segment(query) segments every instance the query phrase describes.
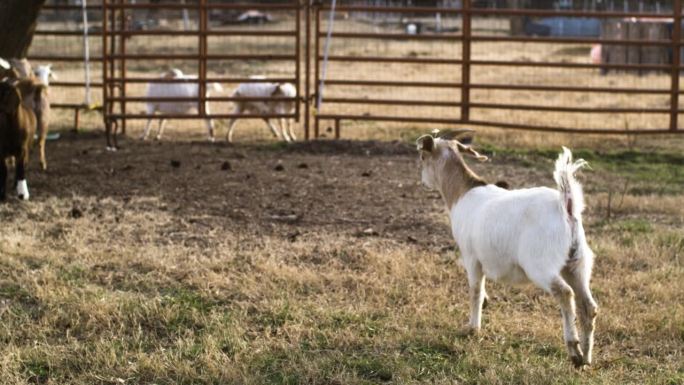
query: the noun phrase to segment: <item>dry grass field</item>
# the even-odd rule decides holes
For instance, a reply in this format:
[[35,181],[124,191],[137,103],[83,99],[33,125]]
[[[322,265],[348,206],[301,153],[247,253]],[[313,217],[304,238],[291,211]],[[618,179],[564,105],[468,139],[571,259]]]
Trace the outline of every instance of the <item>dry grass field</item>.
[[[202,121],[170,122],[164,142],[138,142],[142,123],[133,123],[119,153],[105,152],[100,118],[95,112],[84,117],[84,132],[71,133],[71,113],[59,112],[53,126],[62,138],[47,143],[49,170],[41,173],[35,155],[28,173],[32,199],[23,203],[11,197],[0,209],[0,384],[19,384],[223,384],[684,384],[684,137],[638,137],[574,136],[479,129],[475,143],[492,161],[471,165],[489,181],[508,180],[513,188],[552,184],[552,163],[563,144],[592,166],[580,174],[586,193],[585,229],[597,259],[591,288],[600,307],[593,366],[575,371],[563,346],[559,307],[550,296],[531,286],[513,287],[487,282],[491,302],[484,312],[483,334],[465,338],[459,333],[468,316],[467,285],[440,197],[422,188],[413,141],[428,127],[368,122],[343,122],[343,136],[353,141],[324,140],[286,145],[274,142],[261,122],[241,123],[235,145],[206,143]],[[572,78],[548,72],[540,79],[565,84],[631,84],[635,86],[667,86],[667,76],[618,74],[605,77],[590,73]],[[595,126],[663,127],[665,123],[644,115],[633,119],[596,115]],[[457,81],[459,72],[427,72],[403,66],[394,75],[432,81]],[[662,101],[609,95],[595,100],[556,98],[563,103],[654,103]],[[480,81],[536,81],[533,76],[491,71]],[[287,69],[236,64],[238,74],[287,74]],[[386,68],[345,68],[369,79],[391,72]],[[547,114],[539,118],[583,126],[582,117]],[[526,54],[537,60],[560,48],[548,45]],[[63,78],[79,78],[78,67],[57,68]],[[416,47],[394,42],[386,49],[416,51]],[[154,70],[155,63],[130,70],[142,76]],[[54,98],[82,100],[82,95],[65,92]],[[217,74],[235,76],[227,68],[214,67]],[[382,89],[380,95],[415,98]],[[426,45],[418,49],[436,53],[441,47]],[[586,60],[581,46],[577,54],[568,60]],[[515,115],[498,112],[500,119],[515,119]],[[416,112],[439,115],[444,112],[423,109]],[[477,96],[495,101],[495,94]]]

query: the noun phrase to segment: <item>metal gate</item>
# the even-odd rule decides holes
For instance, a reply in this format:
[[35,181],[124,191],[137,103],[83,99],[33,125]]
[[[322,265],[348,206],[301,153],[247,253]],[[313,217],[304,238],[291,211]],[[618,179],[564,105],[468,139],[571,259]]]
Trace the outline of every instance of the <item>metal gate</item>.
[[[154,116],[179,119],[234,118],[228,103],[242,98],[205,96],[208,82],[228,84],[271,81],[294,83],[297,89],[297,110],[291,115],[238,115],[242,118],[302,118],[305,138],[320,137],[320,121],[334,121],[336,138],[340,136],[340,122],[348,120],[479,126],[554,132],[605,134],[668,134],[684,132],[679,126],[679,114],[684,112],[679,102],[682,47],[681,34],[681,0],[673,0],[672,9],[645,10],[509,9],[475,8],[470,0],[442,0],[430,2],[430,6],[399,6],[392,2],[340,0],[333,13],[334,1],[292,0],[252,3],[229,3],[198,0],[176,3],[155,3],[126,0],[105,0],[103,26],[104,109],[107,132],[120,125],[125,132],[127,119],[150,119],[130,106],[153,100],[141,95],[141,87],[150,82],[160,82],[159,69],[172,63],[194,74],[200,90],[198,99],[159,99],[197,102],[197,113]],[[658,20],[671,26],[665,37],[623,35],[616,39],[603,36],[539,36],[527,30],[530,22],[544,18],[593,20],[604,25],[606,20],[632,20],[642,24]],[[669,55],[670,62],[589,62],[589,48],[593,47],[638,47],[638,51],[659,50]],[[236,15],[263,12],[283,12],[278,28],[263,26],[256,28],[216,25],[226,18],[234,20]],[[274,52],[266,39],[287,39],[288,52]],[[258,73],[235,67],[267,68],[271,77],[259,80],[249,76]],[[226,46],[225,41],[236,38],[254,38],[251,43]],[[204,101],[225,105],[210,114],[204,109]],[[515,33],[513,25],[524,21],[523,33]],[[168,20],[165,26],[145,24],[155,20]],[[166,12],[165,17],[149,17],[149,12]],[[168,42],[163,48],[150,39],[163,39]],[[148,50],[135,39],[148,39]],[[252,51],[240,52],[241,46],[252,46]]]
[[[205,0],[186,1],[171,3],[155,3],[130,0],[105,0],[103,4],[103,64],[104,82],[103,95],[108,147],[116,148],[115,134],[110,143],[110,133],[120,127],[125,134],[127,119],[224,119],[236,117],[251,119],[276,118],[293,118],[299,121],[300,102],[293,114],[232,114],[227,102],[238,100],[254,101],[273,100],[269,98],[251,98],[226,96],[216,97],[207,95],[208,83],[231,84],[267,82],[292,83],[300,96],[300,52],[301,8],[297,0],[284,0],[273,3],[216,3]],[[149,83],[194,83],[198,85],[197,98],[144,97],[144,86]],[[136,112],[143,103],[152,101],[167,102],[197,102],[196,113],[150,115]],[[260,11],[278,12],[283,14],[283,27],[263,29],[246,28],[234,23],[235,15],[257,18],[265,16]],[[248,70],[269,65],[276,62],[282,76],[265,78],[251,76],[259,74]],[[168,68],[182,68],[183,72],[197,76],[191,79],[161,79],[159,73]],[[259,43],[269,37],[287,40],[280,52],[272,52],[266,43],[262,49]],[[231,39],[249,42],[256,49],[243,52],[228,46]],[[247,71],[231,71],[241,63],[250,63]],[[205,102],[211,102],[216,113],[207,112]],[[243,72],[238,76],[225,76],[232,72]],[[227,20],[224,15],[231,15]]]

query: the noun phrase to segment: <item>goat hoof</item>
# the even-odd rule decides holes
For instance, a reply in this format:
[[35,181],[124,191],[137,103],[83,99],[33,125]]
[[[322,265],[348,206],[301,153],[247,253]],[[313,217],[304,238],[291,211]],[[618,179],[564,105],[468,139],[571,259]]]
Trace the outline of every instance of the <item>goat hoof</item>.
[[582,353],[580,349],[578,341],[567,341],[567,345],[571,360],[575,368],[580,368],[585,365],[585,361]]
[[480,331],[480,329],[479,328],[475,328],[469,325],[466,325],[457,331],[457,336],[462,337],[466,337],[475,336],[479,335]]

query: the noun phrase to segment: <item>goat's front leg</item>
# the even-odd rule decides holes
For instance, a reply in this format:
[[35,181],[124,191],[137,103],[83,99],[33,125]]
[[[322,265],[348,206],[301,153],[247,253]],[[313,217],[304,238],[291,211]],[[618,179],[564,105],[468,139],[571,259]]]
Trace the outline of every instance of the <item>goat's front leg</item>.
[[16,158],[15,181],[15,185],[18,196],[20,200],[29,200],[29,194],[28,187],[25,175],[25,166],[27,162],[27,156],[23,155]]
[[0,201],[5,201],[6,199],[6,189],[7,171],[6,159],[3,156],[0,160]]
[[470,334],[478,334],[481,328],[482,308],[486,293],[485,290],[485,277],[483,273],[481,264],[478,262],[474,262],[467,270],[469,287],[470,307],[470,319],[468,327]]
[[575,320],[576,316],[575,309],[574,293],[572,288],[561,276],[556,276],[553,280],[550,286],[550,290],[553,296],[558,300],[560,304],[563,321],[564,338],[572,361],[575,366],[579,367],[584,364],[584,358],[581,350],[579,344],[578,334],[575,325]]

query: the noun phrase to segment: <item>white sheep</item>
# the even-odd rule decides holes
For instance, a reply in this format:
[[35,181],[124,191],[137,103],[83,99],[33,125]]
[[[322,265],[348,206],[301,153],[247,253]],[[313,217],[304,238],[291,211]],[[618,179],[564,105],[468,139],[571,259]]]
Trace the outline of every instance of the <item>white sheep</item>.
[[[190,75],[185,75],[180,69],[172,69],[161,75],[160,79],[171,80],[181,80],[181,82],[152,83],[148,83],[146,93],[146,97],[151,98],[198,98],[199,92],[199,84],[195,81],[198,77]],[[148,115],[153,115],[158,112],[164,114],[187,114],[198,108],[198,102],[194,101],[166,101],[157,100],[153,101],[147,101],[146,106]],[[223,89],[219,83],[211,83],[207,85],[206,96],[209,97],[211,92],[222,92]],[[210,141],[215,141],[214,131],[214,127],[212,119],[206,119],[206,125]],[[159,129],[156,138],[157,140],[161,139],[165,127],[166,119],[162,118],[159,123]],[[149,134],[152,118],[148,118],[145,128],[141,139],[146,140]],[[205,112],[210,115],[209,101],[205,102]],[[187,79],[187,83],[182,81]]]
[[[233,93],[231,97],[260,98],[297,98],[297,92],[295,86],[289,83],[283,83],[264,82],[260,83],[240,83]],[[296,107],[296,100],[262,101],[242,101],[238,100],[234,102],[235,108],[233,113],[238,115],[249,113],[264,115],[277,115],[294,114]],[[292,118],[281,118],[277,120],[275,125],[271,122],[271,118],[264,117],[264,120],[276,138],[281,137],[288,142],[296,139],[293,127],[294,123]],[[228,125],[227,138],[228,142],[232,142],[232,135],[238,118],[233,116]],[[265,79],[261,76],[252,76],[253,79]]]
[[[553,295],[560,302],[565,340],[572,362],[577,366],[591,363],[592,355],[594,325],[597,309],[589,285],[594,256],[586,241],[582,223],[583,195],[581,186],[573,174],[587,163],[582,160],[573,162],[571,152],[564,147],[555,165],[554,177],[558,189],[543,187],[514,190],[508,190],[486,183],[467,166],[463,159],[463,154],[473,156],[480,160],[488,159],[455,139],[437,138],[426,134],[417,140],[422,166],[422,181],[428,187],[439,191],[449,211],[453,235],[460,249],[470,288],[470,319],[468,331],[474,333],[480,332],[482,308],[485,299],[485,278],[515,284],[529,281]],[[575,324],[576,306],[578,311],[582,334],[581,348]]]

